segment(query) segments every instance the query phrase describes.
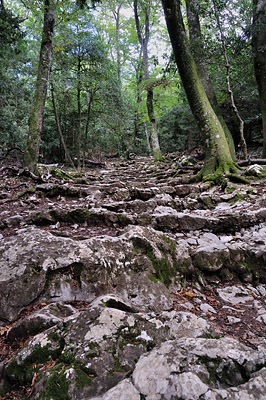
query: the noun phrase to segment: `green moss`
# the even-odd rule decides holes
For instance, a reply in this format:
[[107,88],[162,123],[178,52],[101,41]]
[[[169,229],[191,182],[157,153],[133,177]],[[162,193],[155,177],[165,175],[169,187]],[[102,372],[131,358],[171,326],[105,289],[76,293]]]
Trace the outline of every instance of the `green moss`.
[[153,273],[149,275],[149,279],[155,282],[159,281],[163,283],[168,287],[172,283],[172,279],[178,276],[178,274],[188,275],[189,274],[188,270],[191,265],[189,261],[181,264],[177,261],[176,252],[177,243],[174,240],[164,235],[162,238],[165,244],[160,246],[160,250],[164,255],[160,258],[155,257],[152,246],[144,240],[139,238],[133,238],[133,244],[136,254],[145,255],[149,258],[152,263],[154,269]]
[[250,197],[248,193],[242,193],[244,194],[237,192],[236,191],[235,197],[234,195],[233,199],[229,200],[229,204],[235,204],[237,202],[245,200],[248,200]]
[[45,381],[46,386],[46,390],[41,393],[40,399],[47,400],[71,400],[68,391],[70,383],[66,378],[65,373],[66,372],[64,364],[58,364],[49,371],[50,375]]
[[137,323],[135,323],[134,326],[128,326],[125,328],[120,328],[117,332],[116,336],[118,337],[119,347],[122,348],[129,344],[135,345],[139,345],[141,340],[137,339],[140,336],[141,332],[139,328]]
[[222,337],[219,335],[220,334],[206,332],[202,337],[204,338],[211,339],[218,339]]
[[204,364],[209,374],[209,382],[215,384],[216,386],[218,380],[219,381],[220,381],[219,376],[217,371],[219,367],[222,362],[222,358],[218,357],[214,359],[207,356],[202,356],[200,357],[199,358],[199,364]]
[[86,222],[88,218],[92,215],[91,214],[87,208],[81,208],[69,212],[66,216],[67,220],[70,220],[74,222],[81,223]]
[[78,388],[81,389],[85,387],[86,386],[90,386],[94,378],[97,376],[96,371],[91,368],[86,367],[86,365],[80,361],[76,359],[74,354],[70,352],[63,352],[60,358],[60,361],[66,365],[75,369],[76,375],[76,383]]
[[109,375],[113,375],[115,373],[125,373],[129,371],[126,368],[122,366],[118,357],[114,355],[113,356],[114,361],[113,368],[106,373]]
[[151,274],[150,276],[149,274],[149,279],[154,282],[156,283],[160,281],[157,277],[156,279],[156,276],[155,276]]
[[126,226],[131,223],[131,222],[127,215],[120,214],[119,213],[118,218],[119,225],[124,226]]
[[134,250],[136,254],[146,254],[152,252],[152,247],[149,243],[142,239],[137,237],[132,239]]
[[31,187],[27,188],[27,189],[23,191],[18,193],[13,199],[13,200],[17,200],[23,197],[28,194],[32,194],[36,192],[36,189],[34,187]]
[[9,380],[11,383],[23,385],[31,383],[34,373],[38,371],[41,365],[48,361],[50,358],[55,359],[60,355],[61,349],[51,351],[47,345],[43,347],[41,346],[37,346],[25,360],[23,363],[19,364],[14,360],[7,366],[4,372],[5,378]]
[[174,270],[171,266],[167,256],[165,256],[159,259],[160,258],[157,259],[152,252],[148,252],[147,256],[151,261],[153,265],[155,272],[153,275],[154,277],[163,283],[164,283],[168,288],[171,283],[171,277],[174,276]]
[[52,331],[48,333],[48,339],[55,342],[59,342],[61,338],[60,337],[57,332],[53,331]]
[[76,375],[76,379],[75,377],[76,383],[76,385],[78,389],[82,389],[86,386],[90,386],[92,382],[92,379],[84,372],[80,369],[76,369],[75,367]]
[[69,174],[62,170],[55,168],[51,168],[50,171],[49,171],[52,176],[60,179],[70,180],[72,179],[70,174]]

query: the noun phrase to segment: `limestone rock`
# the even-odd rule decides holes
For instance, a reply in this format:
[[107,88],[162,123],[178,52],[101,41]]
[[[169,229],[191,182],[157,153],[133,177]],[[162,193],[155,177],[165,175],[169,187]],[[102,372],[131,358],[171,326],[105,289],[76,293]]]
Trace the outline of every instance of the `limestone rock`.
[[[75,314],[42,333],[38,334],[26,344],[6,367],[4,377],[7,382],[17,382],[24,384],[31,382],[34,373],[39,375],[34,391],[34,400],[41,393],[46,392],[55,375],[60,374],[61,383],[70,380],[67,390],[71,399],[86,399],[95,396],[108,396],[102,399],[111,399],[124,388],[128,387],[133,399],[137,398],[138,392],[129,381],[123,381],[134,368],[141,355],[151,350],[154,346],[159,345],[166,340],[180,338],[184,335],[191,337],[207,334],[212,331],[210,325],[205,321],[190,313],[164,312],[160,314],[150,313],[137,313],[119,297],[111,295],[106,295],[95,300],[85,310]],[[51,359],[55,360],[53,367],[42,372],[41,365]],[[121,381],[121,385],[108,392],[113,387]],[[83,385],[79,382],[83,378]],[[30,369],[31,363],[35,364]]]
[[198,239],[199,245],[192,253],[192,259],[195,266],[204,271],[214,272],[217,271],[223,267],[230,254],[228,249],[226,245],[221,242],[216,235],[208,233],[210,234],[205,234]]
[[254,300],[254,299],[250,293],[250,290],[246,289],[242,287],[233,286],[229,286],[221,289],[216,289],[219,295],[223,300],[228,302],[234,305],[241,303],[243,303],[247,301]]
[[193,271],[191,260],[187,249],[165,235],[150,228],[130,226],[126,229],[124,233],[118,237],[103,236],[78,242],[67,238],[55,236],[44,231],[32,228],[19,230],[16,236],[1,240],[0,249],[1,258],[0,265],[0,292],[2,299],[0,307],[0,319],[12,321],[16,319],[23,308],[41,295],[40,300],[48,302],[53,301],[66,301],[79,300],[92,301],[99,295],[113,291],[143,310],[151,309],[166,310],[172,308],[172,301],[167,287]]
[[249,379],[251,373],[256,371],[258,367],[265,363],[266,357],[265,349],[261,352],[250,349],[234,340],[229,338],[215,339],[187,339],[183,338],[177,340],[165,342],[160,346],[153,349],[150,353],[142,355],[137,363],[132,377],[134,386],[145,396],[147,400],[170,400],[176,398],[184,400],[215,399],[220,397],[203,397],[212,392],[210,388],[214,387],[218,388],[222,385],[227,389],[223,391],[226,395],[232,391],[231,387],[237,387],[236,391],[241,390],[241,385],[246,384],[245,380]]
[[130,379],[125,379],[119,383],[113,388],[106,392],[103,396],[99,397],[94,397],[90,399],[92,400],[141,400],[141,396],[139,392],[137,390],[132,383]]
[[7,338],[10,342],[16,339],[24,338],[35,335],[51,327],[60,323],[60,322],[67,321],[70,317],[73,318],[73,315],[77,315],[78,313],[76,309],[70,305],[59,303],[52,303],[38,311],[21,320],[19,323],[12,327],[8,333]]

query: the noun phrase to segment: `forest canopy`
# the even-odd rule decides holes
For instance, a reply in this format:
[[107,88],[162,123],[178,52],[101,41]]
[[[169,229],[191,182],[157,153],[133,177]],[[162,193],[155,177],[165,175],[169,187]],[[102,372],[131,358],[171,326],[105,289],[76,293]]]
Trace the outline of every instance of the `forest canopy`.
[[[175,0],[138,0],[66,1],[54,0],[18,1],[1,0],[0,17],[1,60],[0,71],[0,141],[2,154],[10,149],[19,147],[24,153],[24,165],[36,172],[37,162],[65,162],[80,169],[83,159],[110,155],[127,156],[131,153],[138,155],[153,155],[157,161],[169,153],[203,148],[206,154],[205,171],[208,176],[222,168],[222,173],[237,172],[236,159],[248,157],[245,151],[246,143],[250,154],[266,157],[266,88],[265,41],[266,33],[266,1],[189,0],[185,1]],[[206,115],[213,111],[211,119],[218,118],[214,128],[207,128]],[[202,104],[209,103],[210,109],[199,108],[201,93],[207,98],[201,98]],[[188,71],[193,71],[194,76],[189,77]],[[194,84],[198,91],[191,90]]]

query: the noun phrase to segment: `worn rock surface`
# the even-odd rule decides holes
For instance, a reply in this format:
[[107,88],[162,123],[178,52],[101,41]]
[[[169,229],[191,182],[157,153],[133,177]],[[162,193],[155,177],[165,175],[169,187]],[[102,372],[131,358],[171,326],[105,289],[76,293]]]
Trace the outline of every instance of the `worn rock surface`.
[[172,164],[166,162],[156,166],[147,159],[140,158],[129,162],[114,161],[105,167],[85,172],[82,177],[69,173],[34,186],[16,178],[10,179],[0,198],[0,344],[1,348],[0,371],[2,378],[0,389],[4,400],[23,397],[28,399],[63,400],[132,400],[180,399],[184,400],[265,399],[266,363],[266,271],[266,192],[264,180],[254,181],[247,187],[231,186],[227,192],[203,184],[187,185],[181,184]]

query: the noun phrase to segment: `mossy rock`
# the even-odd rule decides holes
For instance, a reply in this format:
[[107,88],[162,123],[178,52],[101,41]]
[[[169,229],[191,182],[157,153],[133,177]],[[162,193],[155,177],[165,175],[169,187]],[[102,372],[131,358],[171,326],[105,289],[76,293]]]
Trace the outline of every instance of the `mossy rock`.
[[72,180],[72,176],[66,172],[60,169],[56,168],[51,168],[50,171],[49,171],[52,176],[59,179],[68,180]]

